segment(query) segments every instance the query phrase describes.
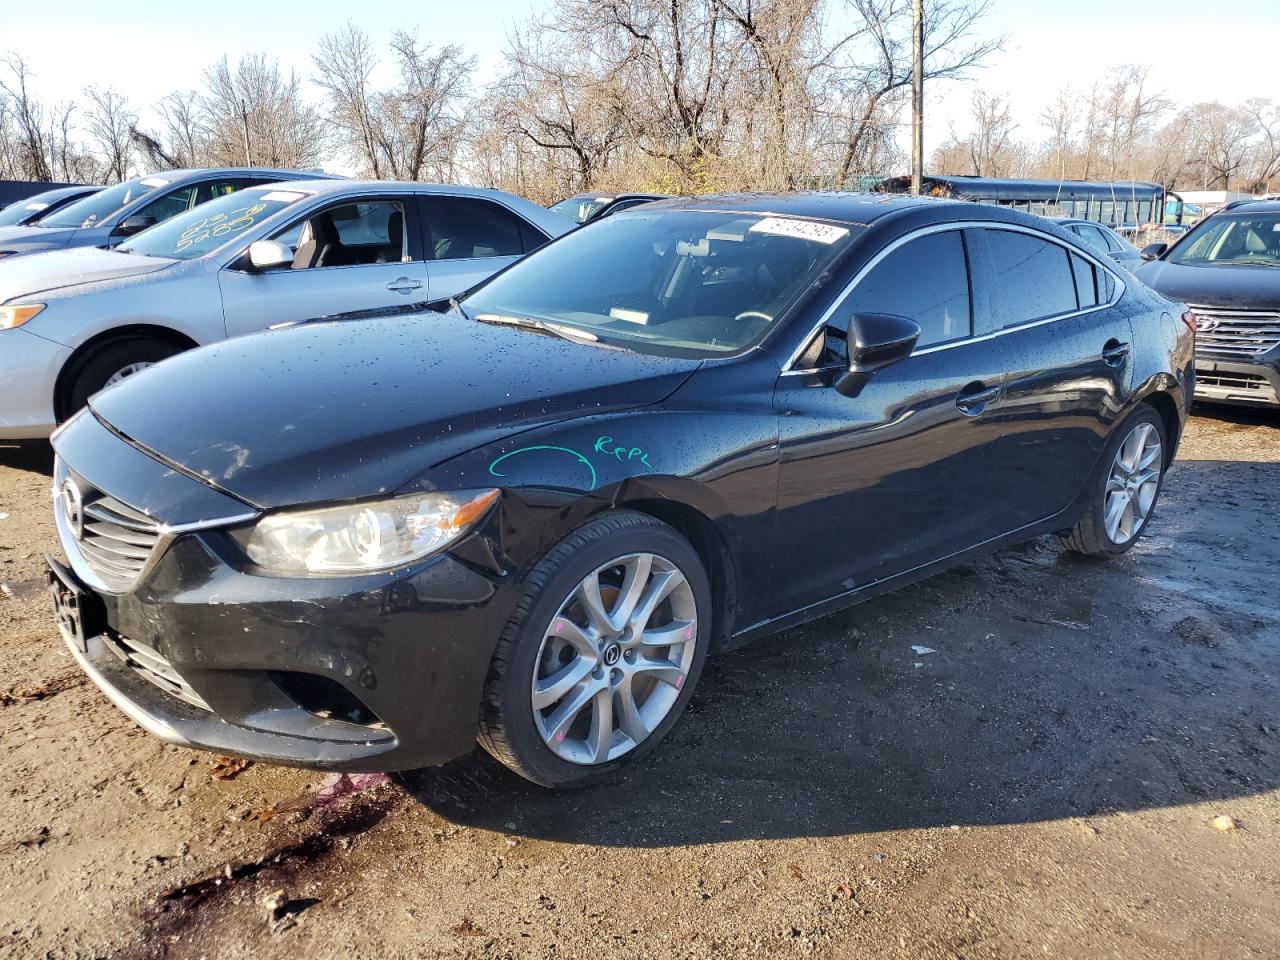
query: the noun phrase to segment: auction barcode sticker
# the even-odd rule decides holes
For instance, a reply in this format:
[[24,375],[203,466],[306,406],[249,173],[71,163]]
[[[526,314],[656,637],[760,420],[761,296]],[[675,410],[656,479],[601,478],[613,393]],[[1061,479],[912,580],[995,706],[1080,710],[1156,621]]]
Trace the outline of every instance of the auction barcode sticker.
[[834,243],[846,236],[849,232],[847,228],[810,221],[777,217],[766,217],[753,224],[749,229],[754,232],[759,232],[785,236],[828,244]]

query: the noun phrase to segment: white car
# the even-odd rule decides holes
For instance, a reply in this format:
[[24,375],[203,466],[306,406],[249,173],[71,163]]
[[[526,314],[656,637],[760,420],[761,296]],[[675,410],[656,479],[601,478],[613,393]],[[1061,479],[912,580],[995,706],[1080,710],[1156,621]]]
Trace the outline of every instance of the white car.
[[535,248],[574,227],[567,219],[521,198],[487,189],[406,183],[305,180],[246,189],[209,202],[141,232],[114,249],[82,248],[0,260],[0,439],[45,438],[95,392],[151,364],[187,349],[277,325],[343,313],[441,300],[463,292]]

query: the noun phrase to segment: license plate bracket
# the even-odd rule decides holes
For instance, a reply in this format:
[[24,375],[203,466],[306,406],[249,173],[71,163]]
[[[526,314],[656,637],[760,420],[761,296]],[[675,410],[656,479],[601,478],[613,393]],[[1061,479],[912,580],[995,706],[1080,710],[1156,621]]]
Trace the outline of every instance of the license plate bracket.
[[46,555],[47,577],[53,602],[55,622],[64,640],[82,653],[87,653],[89,638],[103,633],[106,624],[105,609],[100,598],[95,594],[80,584],[74,573],[53,557]]

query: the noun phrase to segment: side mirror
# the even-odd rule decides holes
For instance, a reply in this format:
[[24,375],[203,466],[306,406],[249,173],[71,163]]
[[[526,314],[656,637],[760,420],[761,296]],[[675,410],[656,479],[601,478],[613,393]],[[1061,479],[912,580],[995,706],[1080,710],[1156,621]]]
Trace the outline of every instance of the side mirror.
[[276,241],[266,240],[259,240],[251,244],[248,250],[249,263],[254,271],[266,271],[291,266],[294,259],[294,253],[289,247]]
[[1141,250],[1141,258],[1145,261],[1151,261],[1157,259],[1168,250],[1168,243],[1159,242],[1150,244],[1145,247]]
[[840,394],[853,398],[859,394],[876,371],[910,357],[921,332],[919,327],[912,319],[888,314],[860,313],[850,317],[848,329],[849,370],[835,385]]
[[124,219],[119,225],[116,232],[125,236],[130,236],[156,225],[157,221],[154,216],[135,214]]

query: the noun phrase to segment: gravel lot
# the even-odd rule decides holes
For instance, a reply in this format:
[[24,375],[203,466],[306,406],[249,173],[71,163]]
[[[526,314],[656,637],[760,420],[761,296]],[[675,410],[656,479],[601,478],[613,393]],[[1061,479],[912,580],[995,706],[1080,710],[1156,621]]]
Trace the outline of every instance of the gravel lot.
[[[1280,956],[1280,416],[1212,409],[1194,418],[1149,534],[1127,557],[1105,565],[1065,556],[1046,538],[713,661],[686,718],[658,756],[618,783],[563,796],[531,789],[480,754],[442,769],[355,781],[254,763],[236,774],[207,755],[163,745],[137,729],[82,678],[51,625],[39,561],[52,544],[47,445],[0,445],[0,746],[0,957],[488,957],[637,958],[756,956],[951,958],[1251,958]],[[1217,816],[1233,817],[1238,829],[1215,830]]]

